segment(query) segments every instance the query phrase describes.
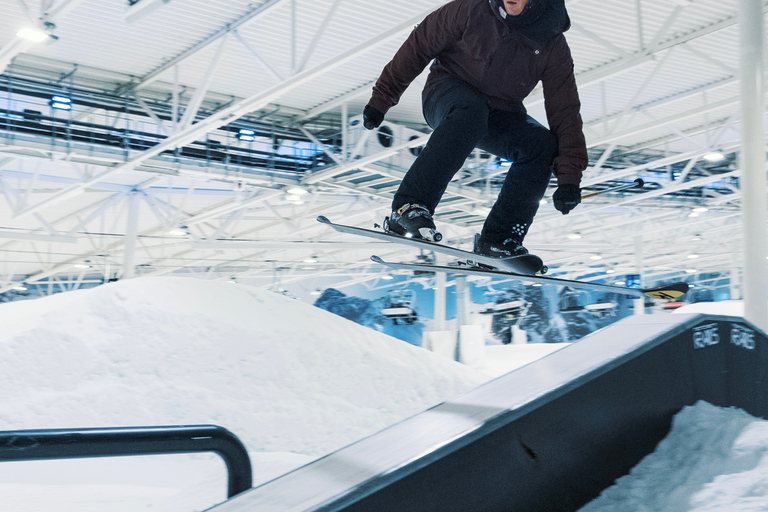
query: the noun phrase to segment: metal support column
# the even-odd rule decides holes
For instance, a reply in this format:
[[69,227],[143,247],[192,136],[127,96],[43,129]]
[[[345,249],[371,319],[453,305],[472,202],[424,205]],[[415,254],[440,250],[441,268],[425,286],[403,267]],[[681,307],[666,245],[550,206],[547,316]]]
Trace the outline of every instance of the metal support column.
[[468,299],[468,292],[466,276],[455,275],[455,280],[456,290],[455,294],[456,300],[457,330],[459,330],[462,325],[468,325],[468,319],[467,307]]
[[126,233],[124,239],[124,251],[123,274],[123,279],[129,279],[135,277],[135,252],[137,239],[138,227],[139,201],[140,199],[138,191],[128,195],[128,202],[127,225]]
[[[640,285],[641,287],[645,286],[643,271],[643,234],[635,236],[636,273],[640,276]],[[634,315],[645,315],[645,298],[638,298],[634,300]]]
[[742,176],[741,180],[744,253],[743,293],[746,319],[764,330],[768,330],[768,278],[766,260],[768,249],[766,186],[766,165],[763,121],[764,109],[763,86],[763,2],[759,0],[740,0],[739,6],[740,26],[740,86],[742,129]]
[[436,276],[434,306],[434,325],[433,330],[438,331],[444,331],[446,328],[446,274],[442,272],[437,272]]

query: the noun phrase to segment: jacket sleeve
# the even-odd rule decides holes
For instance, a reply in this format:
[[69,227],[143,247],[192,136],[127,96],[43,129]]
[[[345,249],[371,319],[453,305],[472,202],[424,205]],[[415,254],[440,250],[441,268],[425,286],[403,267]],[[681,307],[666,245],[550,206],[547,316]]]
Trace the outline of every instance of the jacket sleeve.
[[564,36],[560,35],[555,42],[542,77],[542,81],[546,113],[550,129],[558,138],[558,154],[553,163],[552,172],[556,176],[558,184],[580,184],[582,172],[588,166],[588,157],[580,109],[580,102],[574,74],[574,66],[570,51]]
[[383,70],[373,89],[373,93],[369,103],[374,108],[384,113],[397,104],[401,96],[410,84],[441,51],[460,38],[464,30],[468,17],[464,12],[468,2],[464,0],[454,0],[429,14],[413,31]]

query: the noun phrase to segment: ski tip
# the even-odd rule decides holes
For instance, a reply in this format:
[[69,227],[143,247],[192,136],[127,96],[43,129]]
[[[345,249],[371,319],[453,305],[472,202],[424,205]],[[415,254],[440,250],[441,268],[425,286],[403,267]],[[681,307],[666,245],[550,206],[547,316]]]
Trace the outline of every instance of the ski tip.
[[331,224],[331,221],[326,217],[321,215],[316,218],[317,221],[323,223],[327,224]]
[[377,255],[373,255],[369,258],[373,261],[377,263],[384,263],[384,260],[378,256]]

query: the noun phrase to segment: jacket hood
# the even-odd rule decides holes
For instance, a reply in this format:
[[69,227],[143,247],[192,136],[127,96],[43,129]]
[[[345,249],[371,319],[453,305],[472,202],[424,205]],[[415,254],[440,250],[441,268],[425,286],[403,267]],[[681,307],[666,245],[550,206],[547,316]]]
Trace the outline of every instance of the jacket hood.
[[539,44],[544,44],[553,37],[567,31],[570,27],[570,20],[566,10],[564,0],[530,0],[521,13],[517,16],[507,15],[503,5],[503,0],[489,0],[492,7],[497,14],[510,28],[523,34]]

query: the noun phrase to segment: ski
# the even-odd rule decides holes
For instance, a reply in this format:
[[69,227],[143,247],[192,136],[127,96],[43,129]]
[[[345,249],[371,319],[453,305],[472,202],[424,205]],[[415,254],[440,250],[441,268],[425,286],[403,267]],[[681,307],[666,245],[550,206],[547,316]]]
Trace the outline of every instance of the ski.
[[404,263],[388,262],[375,255],[370,258],[375,262],[394,269],[425,272],[443,272],[454,274],[471,276],[500,277],[535,283],[559,285],[604,292],[614,293],[641,298],[646,297],[654,299],[673,300],[678,298],[687,292],[689,287],[686,283],[678,282],[658,287],[646,289],[636,289],[615,285],[610,285],[542,276],[526,275],[498,270],[492,270],[473,267],[429,265],[425,264]]
[[409,238],[381,231],[362,228],[334,223],[324,216],[318,216],[317,220],[339,232],[363,236],[374,239],[401,244],[446,255],[468,263],[473,266],[479,264],[490,267],[519,274],[531,275],[546,270],[540,257],[530,254],[506,258],[495,258],[481,255],[471,252],[417,238]]

